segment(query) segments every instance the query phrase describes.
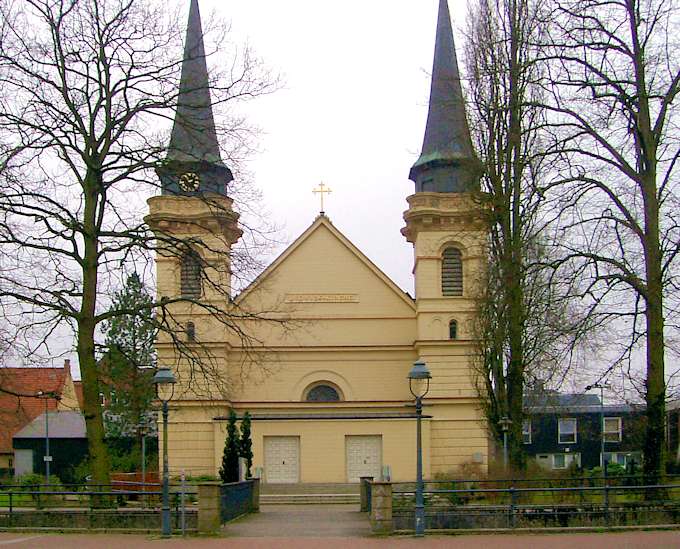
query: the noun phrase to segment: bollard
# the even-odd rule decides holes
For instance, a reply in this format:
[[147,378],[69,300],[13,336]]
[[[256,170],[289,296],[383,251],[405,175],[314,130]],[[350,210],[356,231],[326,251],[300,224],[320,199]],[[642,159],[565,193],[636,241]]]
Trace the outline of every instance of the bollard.
[[249,480],[252,482],[252,490],[251,511],[254,512],[259,512],[260,508],[260,478],[253,478]]

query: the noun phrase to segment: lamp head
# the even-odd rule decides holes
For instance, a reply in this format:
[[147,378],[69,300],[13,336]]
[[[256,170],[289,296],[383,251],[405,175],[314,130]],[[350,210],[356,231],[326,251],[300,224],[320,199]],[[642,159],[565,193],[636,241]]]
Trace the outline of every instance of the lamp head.
[[498,422],[503,432],[507,432],[512,424],[512,420],[505,416],[503,416]]
[[158,398],[163,401],[168,401],[172,398],[174,391],[174,384],[176,383],[176,379],[170,368],[166,367],[159,367],[156,372],[153,378],[153,382],[156,386],[156,390]]
[[421,398],[425,396],[429,390],[429,380],[431,379],[431,375],[427,367],[425,362],[420,359],[413,363],[414,364],[408,375],[410,390],[414,397]]

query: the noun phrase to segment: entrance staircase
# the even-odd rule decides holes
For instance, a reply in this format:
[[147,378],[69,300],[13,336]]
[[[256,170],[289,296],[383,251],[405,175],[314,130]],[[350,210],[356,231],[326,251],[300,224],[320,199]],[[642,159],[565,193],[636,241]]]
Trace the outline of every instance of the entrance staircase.
[[277,484],[269,484],[263,483],[260,487],[260,504],[280,504],[360,504],[360,489],[359,484],[349,483],[333,483]]

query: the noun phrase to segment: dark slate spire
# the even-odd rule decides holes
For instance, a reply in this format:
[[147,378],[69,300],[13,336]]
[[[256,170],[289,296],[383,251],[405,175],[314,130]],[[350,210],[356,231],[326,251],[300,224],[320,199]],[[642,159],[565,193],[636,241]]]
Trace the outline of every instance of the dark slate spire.
[[[203,36],[198,0],[191,0],[189,14],[176,113],[165,163],[158,171],[163,185],[163,194],[192,194],[205,191],[226,194],[226,184],[233,179],[231,172],[222,161],[214,122]],[[192,190],[196,180],[195,175],[200,182],[197,190]]]
[[421,156],[411,169],[409,178],[416,183],[416,192],[430,191],[435,192],[466,192],[480,188],[477,174],[478,164],[473,148],[466,118],[450,15],[447,0],[440,0],[428,117]]

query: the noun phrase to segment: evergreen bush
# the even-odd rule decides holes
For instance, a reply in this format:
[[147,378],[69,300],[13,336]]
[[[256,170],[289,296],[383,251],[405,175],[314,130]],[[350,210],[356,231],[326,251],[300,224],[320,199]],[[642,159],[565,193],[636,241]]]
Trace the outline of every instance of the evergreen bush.
[[222,465],[219,472],[220,477],[223,483],[238,482],[239,478],[238,464],[238,460],[240,452],[240,443],[239,436],[236,425],[237,419],[235,412],[231,409],[229,415],[227,427],[227,433],[222,461]]
[[240,456],[246,460],[246,471],[245,478],[247,479],[251,478],[251,471],[253,458],[251,432],[251,417],[249,412],[245,412],[240,428]]

